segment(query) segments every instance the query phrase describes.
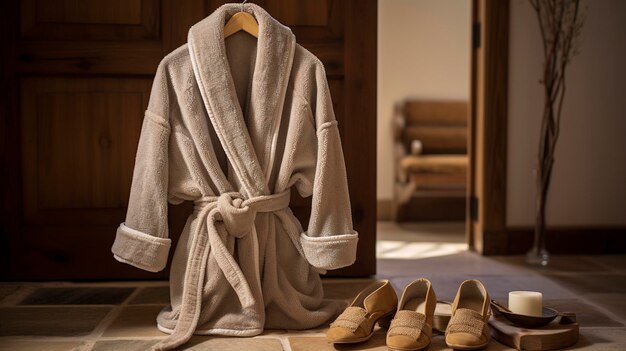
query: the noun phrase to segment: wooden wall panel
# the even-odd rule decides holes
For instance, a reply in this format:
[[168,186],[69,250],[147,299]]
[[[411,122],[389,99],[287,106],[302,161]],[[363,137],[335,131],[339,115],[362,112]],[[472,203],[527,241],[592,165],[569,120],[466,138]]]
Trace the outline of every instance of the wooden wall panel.
[[[3,279],[33,280],[54,279],[95,279],[166,278],[169,272],[149,273],[119,263],[113,259],[110,250],[117,226],[124,220],[139,133],[153,78],[158,64],[167,53],[185,41],[175,36],[171,29],[183,25],[185,31],[205,15],[188,3],[203,3],[198,0],[190,1],[167,13],[173,7],[170,0],[25,0],[6,7],[11,16],[3,34],[9,44],[3,70],[7,90],[15,92],[2,107],[8,118],[2,133],[9,140],[11,152],[3,155],[2,162],[12,170],[3,186],[3,204],[13,209],[2,227],[6,239],[3,246],[10,269],[3,273]],[[179,214],[189,209],[182,206],[172,211],[171,228],[181,228],[185,218]]]
[[21,4],[21,37],[27,39],[72,41],[70,40],[112,40],[116,41],[121,40],[157,40],[160,36],[160,2],[156,0],[23,0]]
[[290,0],[268,0],[259,2],[269,13],[282,23],[290,27],[296,36],[299,43],[322,43],[329,44],[335,41],[342,41],[344,34],[344,29],[345,19],[344,15],[345,1],[335,0],[308,0],[295,2]]
[[327,26],[330,14],[329,11],[331,5],[329,0],[301,0],[296,2],[289,0],[278,0],[270,2],[268,1],[266,9],[273,14],[273,16],[286,26]]
[[[80,224],[110,224],[119,219],[119,214],[124,211],[128,198],[133,167],[133,157],[128,157],[135,154],[143,116],[149,95],[151,84],[150,79],[121,79],[101,78],[97,79],[71,78],[31,78],[23,81],[21,93],[22,127],[22,152],[24,184],[24,213],[26,224],[37,222],[43,224],[75,223]],[[72,218],[75,209],[92,210],[90,215]],[[100,212],[109,212],[111,218],[107,221]]]
[[137,24],[141,23],[142,2],[138,0],[34,0],[34,10],[36,18],[39,22],[90,24]]

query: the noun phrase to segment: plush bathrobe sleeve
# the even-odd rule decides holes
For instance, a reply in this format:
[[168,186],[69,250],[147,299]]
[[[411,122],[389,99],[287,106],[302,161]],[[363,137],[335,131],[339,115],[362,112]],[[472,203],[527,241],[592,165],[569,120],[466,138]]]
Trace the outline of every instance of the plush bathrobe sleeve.
[[117,260],[151,272],[158,272],[165,268],[171,243],[168,237],[167,208],[168,178],[168,147],[170,131],[168,120],[168,85],[165,70],[160,66],[156,74],[153,84],[148,107],[144,116],[135,162],[127,213],[125,221],[118,227],[115,240],[112,247],[112,252]]
[[317,139],[317,152],[315,176],[313,185],[312,210],[307,231],[301,234],[301,242],[306,258],[312,266],[326,270],[341,268],[353,264],[356,258],[358,235],[353,229],[347,179],[343,153],[337,122],[334,115],[330,93],[323,67],[320,63],[316,73],[315,95],[311,102],[311,111],[315,120]]

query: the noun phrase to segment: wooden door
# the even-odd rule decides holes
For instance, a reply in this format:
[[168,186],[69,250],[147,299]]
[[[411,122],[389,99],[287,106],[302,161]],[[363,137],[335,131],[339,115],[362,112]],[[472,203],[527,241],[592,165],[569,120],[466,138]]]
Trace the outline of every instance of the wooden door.
[[[154,72],[163,56],[185,42],[189,27],[214,11],[224,1],[122,0],[24,0],[5,2],[2,6],[8,20],[3,23],[3,83],[1,135],[2,139],[2,240],[3,278],[11,280],[167,278],[168,272],[149,273],[114,261],[110,250],[117,226],[124,220],[138,138]],[[360,234],[357,264],[333,274],[363,276],[375,273],[375,189],[376,1],[291,0],[267,0],[258,3],[282,23],[291,27],[300,43],[324,61],[344,146],[355,225]],[[170,235],[175,241],[192,206],[185,204],[170,208]],[[306,224],[310,206],[308,200],[293,198],[294,213]]]

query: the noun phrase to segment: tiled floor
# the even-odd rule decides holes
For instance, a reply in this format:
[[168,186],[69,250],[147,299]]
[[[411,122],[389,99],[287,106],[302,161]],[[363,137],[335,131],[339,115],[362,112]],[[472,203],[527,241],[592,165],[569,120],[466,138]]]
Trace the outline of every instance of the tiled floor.
[[[421,227],[400,227],[390,224],[380,223],[381,239],[378,250],[379,257],[378,278],[390,279],[399,293],[406,284],[418,277],[427,277],[433,282],[438,298],[449,301],[453,298],[459,283],[465,279],[476,278],[484,282],[493,298],[505,301],[509,290],[538,290],[544,292],[545,304],[562,311],[575,311],[582,329],[579,344],[569,349],[582,350],[626,350],[626,256],[555,256],[547,268],[532,268],[525,265],[522,257],[482,257],[463,250],[462,227],[446,225],[424,227],[422,237],[409,234]],[[47,350],[103,351],[108,350],[146,350],[164,335],[155,328],[155,315],[168,301],[167,282],[138,282],[74,283],[57,282],[53,283],[5,283],[0,286],[0,351]],[[379,330],[369,342],[352,346],[334,347],[326,342],[322,328],[300,332],[284,330],[271,330],[258,337],[242,338],[194,337],[184,350],[252,350],[265,351],[384,350],[384,330]],[[371,281],[363,279],[326,279],[324,283],[327,298],[349,299]],[[441,335],[436,335],[429,350],[446,350],[445,344]],[[487,350],[508,350],[504,346],[493,340]],[[442,238],[442,242],[434,242],[438,238]]]

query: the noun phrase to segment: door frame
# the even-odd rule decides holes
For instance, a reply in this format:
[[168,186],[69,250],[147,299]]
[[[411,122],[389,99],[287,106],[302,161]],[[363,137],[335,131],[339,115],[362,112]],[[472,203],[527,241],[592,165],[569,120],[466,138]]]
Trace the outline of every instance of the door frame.
[[[510,19],[511,0],[472,0],[472,19],[477,45],[472,47],[471,110],[469,193],[469,206],[476,210],[468,212],[467,232],[470,248],[484,255],[500,255],[523,254],[532,247],[534,229],[533,225],[517,227],[506,225],[507,184],[508,78]],[[552,226],[548,227],[547,246],[552,253],[565,254],[602,254],[626,252],[626,227],[607,225],[578,225],[574,226]]]
[[[0,149],[0,164],[3,170],[0,174],[0,181],[3,185],[0,189],[0,197],[2,212],[0,219],[0,264],[4,267],[10,267],[10,240],[9,233],[16,233],[19,228],[19,219],[21,215],[21,205],[19,192],[21,188],[19,149],[16,149],[16,145],[20,145],[19,121],[17,117],[18,103],[17,74],[15,68],[15,63],[12,59],[16,54],[16,45],[17,23],[16,16],[9,15],[0,25],[0,36],[2,40],[4,53],[0,58],[1,86],[4,92],[0,98]],[[5,14],[13,14],[18,13],[19,1],[5,1],[0,6]],[[4,280],[6,273],[1,273],[0,279]]]
[[[376,0],[353,0],[344,2],[344,54],[347,59],[344,58],[344,101],[350,101],[344,105],[342,144],[350,190],[350,196],[354,226],[359,233],[356,263],[350,266],[330,272],[329,276],[367,277],[376,274],[376,172],[377,162],[376,158],[377,118],[377,51],[378,5]],[[372,143],[363,143],[362,140],[372,140]],[[369,189],[366,191],[355,191],[358,189]]]
[[468,208],[466,231],[468,243],[471,249],[483,255],[502,254],[508,251],[506,224],[507,158],[508,83],[509,25],[510,0],[472,0],[472,40],[470,106],[470,143],[469,147],[470,167],[468,174]]

